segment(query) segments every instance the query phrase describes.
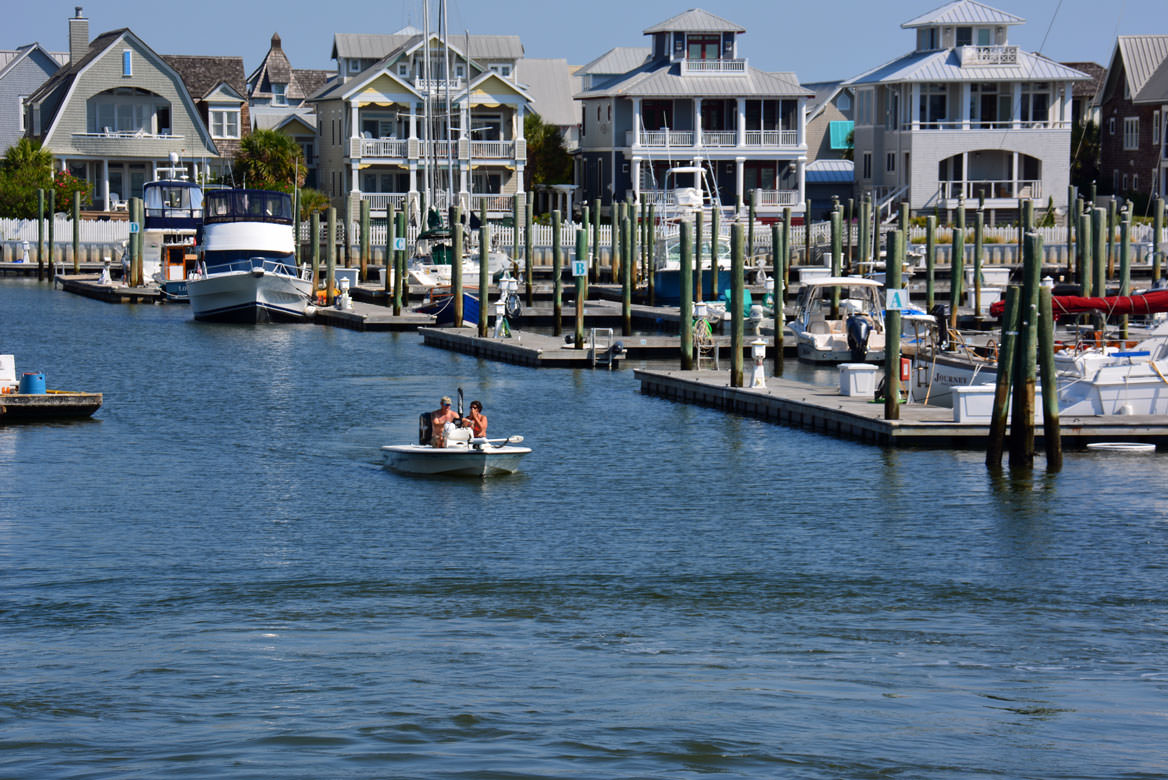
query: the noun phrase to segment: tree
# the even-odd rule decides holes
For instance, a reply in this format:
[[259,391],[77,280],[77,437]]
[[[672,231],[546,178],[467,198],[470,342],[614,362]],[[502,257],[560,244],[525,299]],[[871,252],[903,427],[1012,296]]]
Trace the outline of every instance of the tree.
[[525,116],[524,132],[527,148],[527,164],[525,170],[525,187],[530,192],[536,185],[572,183],[573,175],[573,157],[564,149],[562,135],[555,126],[545,124],[537,114],[530,113]]
[[25,137],[9,148],[0,162],[0,217],[24,219],[35,219],[38,215],[37,191],[43,189],[46,194],[46,209],[50,190],[56,193],[56,204],[59,211],[70,208],[74,192],[81,192],[84,205],[91,202],[88,183],[64,171],[54,172],[51,153],[41,148],[41,144],[38,140]]
[[1088,191],[1092,182],[1098,181],[1100,172],[1099,165],[1101,149],[1098,124],[1087,122],[1082,124],[1077,124],[1072,128],[1071,143],[1071,159],[1070,182],[1082,192]]
[[241,148],[234,162],[234,178],[243,180],[248,188],[282,191],[291,194],[295,187],[302,187],[306,178],[306,167],[301,147],[291,138],[276,131],[263,129],[254,131],[241,140]]
[[854,127],[848,132],[846,139],[846,148],[841,151],[841,159],[846,160],[854,160],[854,146],[855,132]]
[[322,192],[318,190],[309,188],[300,189],[300,219],[303,221],[309,220],[312,214],[326,211],[331,204],[330,199]]

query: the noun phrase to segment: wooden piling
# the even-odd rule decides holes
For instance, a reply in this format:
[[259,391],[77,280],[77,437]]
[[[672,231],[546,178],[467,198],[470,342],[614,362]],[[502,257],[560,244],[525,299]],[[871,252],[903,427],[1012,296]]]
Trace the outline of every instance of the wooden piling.
[[296,186],[293,193],[293,251],[294,261],[297,267],[300,268],[301,250],[301,243],[300,239],[301,229],[300,200],[300,190]]
[[43,188],[39,188],[37,192],[38,213],[37,224],[37,237],[36,256],[38,268],[37,276],[38,281],[44,278],[44,250],[45,228],[44,220],[45,202],[45,192]]
[[1014,355],[1017,336],[1021,295],[1021,286],[1010,284],[1007,288],[999,342],[996,383],[987,447],[986,466],[993,469],[1000,469],[1009,412],[1010,390],[1014,367]]
[[1106,211],[1100,207],[1096,207],[1092,214],[1092,230],[1094,245],[1092,295],[1107,296],[1106,277],[1107,251],[1107,222]]
[[638,284],[640,264],[639,233],[641,228],[638,204],[634,203],[629,205],[629,220],[627,224],[629,229],[628,240],[628,250],[626,259],[630,278],[630,291],[635,290]]
[[804,250],[803,263],[810,263],[811,255],[812,238],[811,234],[812,218],[812,200],[808,197],[805,201],[804,232]]
[[755,223],[758,197],[758,193],[757,189],[750,189],[748,196],[748,220],[747,231],[746,262],[753,265],[755,254]]
[[[129,264],[124,273],[128,275],[123,278],[123,284],[128,287],[137,287],[137,271],[139,246],[136,233],[130,232],[128,241],[127,248]],[[130,197],[127,207],[127,215],[131,225],[137,225],[139,233],[142,225],[138,222],[137,205],[137,198]],[[50,229],[50,247],[52,244],[52,233]]]
[[963,199],[959,199],[956,217],[957,221],[952,233],[952,250],[950,288],[950,328],[956,331],[959,310],[963,293],[964,273],[965,208]]
[[[311,287],[311,295],[315,303],[319,283],[320,253],[320,219],[319,212],[313,212],[310,217],[310,237]],[[387,283],[390,278],[387,265]],[[391,256],[387,252],[387,258]]]
[[1109,202],[1107,210],[1107,260],[1106,264],[1107,276],[1107,280],[1110,281],[1115,278],[1115,261],[1116,253],[1115,238],[1116,228],[1118,224],[1118,199],[1114,196]]
[[704,214],[699,210],[695,215],[693,234],[693,244],[695,279],[694,299],[698,301],[705,301],[702,260]]
[[526,210],[524,222],[524,253],[526,306],[533,307],[533,285],[534,239],[534,205],[530,199],[526,204]]
[[[394,307],[393,312],[395,316],[399,316],[403,308],[408,306],[409,294],[407,271],[406,248],[395,251],[395,263],[396,271],[394,275]],[[405,209],[396,214],[396,221],[395,237],[407,238],[407,215]]]
[[[1121,213],[1119,258],[1120,262],[1119,281],[1119,295],[1126,296],[1131,295],[1131,212],[1130,208],[1125,207]],[[1120,327],[1121,337],[1124,341],[1128,338],[1129,324],[1129,317],[1126,313],[1120,317]]]
[[511,268],[508,272],[513,274],[517,280],[519,276],[518,264],[520,255],[520,238],[521,212],[519,200],[519,195],[514,195],[511,200],[512,204],[512,242],[510,254],[511,262]]
[[[886,310],[885,315],[885,358],[884,363],[885,377],[884,419],[897,421],[900,417],[900,349],[901,315],[899,310]],[[889,232],[886,250],[886,276],[885,289],[889,291],[902,289],[902,270],[905,251],[905,233],[899,229]]]
[[647,213],[646,236],[646,244],[644,248],[646,277],[647,283],[649,306],[656,306],[655,295],[654,252],[656,244],[656,230],[655,205],[650,202]]
[[[575,277],[576,288],[575,305],[575,321],[574,348],[581,351],[584,346],[584,303],[586,295],[587,271],[583,274]],[[587,269],[588,259],[588,220],[582,220],[583,227],[576,229],[575,260]]]
[[982,310],[981,302],[982,282],[982,272],[984,245],[984,213],[980,208],[976,211],[975,220],[975,234],[973,263],[974,267],[973,277],[974,289],[974,309],[975,317],[980,317]]
[[845,226],[845,246],[847,265],[850,273],[854,260],[853,250],[852,229],[854,218],[854,198],[848,198],[846,203]]
[[793,250],[791,244],[792,231],[793,209],[789,207],[784,207],[783,218],[784,244],[785,249],[784,266],[784,290],[789,289],[790,281],[790,272],[793,255]]
[[[831,276],[836,277],[842,275],[842,244],[841,225],[842,217],[838,206],[831,211],[830,220]],[[830,316],[833,321],[839,319],[840,286],[834,286],[832,290]]]
[[782,376],[784,367],[785,293],[786,238],[782,226],[777,222],[771,224],[771,241],[773,260],[772,296],[774,339],[774,364],[773,375]]
[[330,206],[327,215],[326,244],[326,296],[325,301],[328,306],[333,305],[334,301],[335,275],[337,250],[337,227],[336,220],[337,214],[335,206]]
[[[460,220],[456,219],[453,226],[453,247],[451,273],[453,303],[453,327],[460,328],[464,326],[464,301],[463,292],[464,284],[462,268],[465,254],[465,242],[464,227]],[[480,319],[486,311],[486,302],[480,301]]]
[[592,209],[591,213],[592,221],[592,235],[590,244],[591,256],[589,279],[591,283],[598,283],[600,279],[599,275],[600,251],[601,202],[599,198],[594,198],[592,204]]
[[393,268],[395,228],[395,210],[392,204],[387,204],[386,211],[386,239],[384,253],[385,270],[383,282],[384,305],[388,307],[392,305]]
[[73,193],[71,218],[72,226],[73,271],[75,275],[80,273],[80,224],[81,194],[78,190]]
[[1075,266],[1075,243],[1074,230],[1076,226],[1076,222],[1073,216],[1077,197],[1077,187],[1069,184],[1068,189],[1067,213],[1066,222],[1067,257],[1066,279],[1070,279],[1073,273]]
[[1079,252],[1081,259],[1081,265],[1079,279],[1082,296],[1089,297],[1093,295],[1094,275],[1094,246],[1092,216],[1093,210],[1086,210],[1079,215]]
[[55,190],[49,189],[49,209],[48,218],[47,241],[48,271],[50,280],[54,278],[55,274],[55,225],[56,203],[56,194]]
[[936,256],[936,227],[937,219],[935,215],[927,215],[926,220],[926,248],[925,252],[926,272],[926,311],[931,311],[935,303],[935,278]]
[[[1043,286],[1039,292],[1038,329],[1038,339],[1039,361],[1043,394],[1043,434],[1047,473],[1062,471],[1062,453],[1059,414],[1058,390],[1054,354],[1052,290]],[[1034,236],[1038,243],[1038,255],[1042,256],[1042,242],[1040,236]]]
[[1034,447],[1034,423],[1036,378],[1038,299],[1042,261],[1041,252],[1041,240],[1032,232],[1025,237],[1023,259],[1023,280],[1019,319],[1018,338],[1015,357],[1011,418],[1010,467],[1014,469],[1028,469],[1033,467]]
[[739,388],[743,386],[744,307],[744,238],[742,224],[734,223],[731,232],[731,280],[730,301],[732,329],[731,334],[731,387]]
[[360,230],[359,239],[360,243],[359,250],[359,280],[363,281],[367,280],[367,274],[370,257],[371,243],[371,225],[370,204],[368,200],[362,199],[360,205]]
[[633,255],[633,228],[630,216],[625,216],[622,220],[621,238],[623,243],[621,257],[620,272],[622,287],[622,334],[626,337],[632,336],[631,310]]
[[[590,249],[593,245],[589,235],[591,228],[591,221],[589,205],[585,203],[582,208],[581,226],[585,234],[586,244]],[[589,291],[589,278],[592,265],[592,259],[588,254],[583,258],[587,271],[583,278],[582,298],[587,301]]]
[[868,196],[866,193],[864,197],[860,202],[858,232],[858,254],[861,261],[866,261],[869,254],[869,247],[870,227],[868,223],[868,213],[869,203]]
[[[341,230],[342,244],[340,260],[346,268],[351,267],[352,255],[351,247],[353,234],[353,224],[355,220],[353,212],[353,204],[352,197],[346,192],[344,203],[344,208],[343,215],[344,223]],[[424,209],[422,215],[422,221],[425,225],[426,214]]]
[[[1162,273],[1162,265],[1164,253],[1161,249],[1161,238],[1164,226],[1165,206],[1164,197],[1158,197],[1155,202],[1153,213],[1152,255],[1153,281],[1159,281]],[[1162,122],[1166,120],[1162,116]]]
[[720,209],[714,208],[711,212],[710,237],[710,248],[711,252],[710,265],[711,274],[710,285],[710,300],[716,300],[719,295],[719,253]]
[[489,269],[490,227],[487,218],[487,201],[483,199],[480,211],[479,265],[478,295],[479,305],[478,327],[477,331],[479,338],[486,338],[488,334],[487,322],[490,303],[489,298],[489,285],[490,273]]
[[561,235],[562,225],[562,215],[559,209],[553,211],[552,218],[553,235],[552,240],[553,297],[553,336],[562,336],[562,239]]
[[693,230],[691,224],[683,221],[680,226],[679,245],[679,270],[680,368],[684,371],[692,370],[694,363],[693,334],[693,243],[692,236]]

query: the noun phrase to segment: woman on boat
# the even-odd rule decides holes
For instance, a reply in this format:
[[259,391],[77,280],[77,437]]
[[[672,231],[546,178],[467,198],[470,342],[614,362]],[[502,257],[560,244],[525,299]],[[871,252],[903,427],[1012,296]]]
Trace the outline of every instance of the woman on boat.
[[488,423],[486,416],[482,412],[482,405],[480,401],[475,400],[470,403],[470,411],[463,421],[464,427],[471,427],[473,431],[473,435],[477,438],[485,437]]

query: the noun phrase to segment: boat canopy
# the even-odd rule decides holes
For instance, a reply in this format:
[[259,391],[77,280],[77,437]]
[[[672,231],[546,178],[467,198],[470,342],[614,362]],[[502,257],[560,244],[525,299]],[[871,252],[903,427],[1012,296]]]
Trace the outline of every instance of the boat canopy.
[[243,222],[271,222],[291,225],[293,221],[291,196],[282,192],[261,190],[224,189],[208,191],[205,196],[204,213],[204,223]]
[[193,182],[166,180],[149,182],[144,185],[143,194],[145,213],[144,229],[196,229],[203,218],[203,193],[199,186]]

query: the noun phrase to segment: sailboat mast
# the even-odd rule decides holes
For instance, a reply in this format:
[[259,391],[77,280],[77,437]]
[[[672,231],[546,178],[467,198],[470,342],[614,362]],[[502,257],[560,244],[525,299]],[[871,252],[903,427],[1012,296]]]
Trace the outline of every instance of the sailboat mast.
[[441,36],[443,41],[445,58],[445,104],[447,151],[447,206],[453,203],[454,161],[455,152],[452,134],[452,118],[453,106],[451,102],[450,86],[452,77],[446,0],[440,0],[441,20],[443,31]]
[[433,190],[432,181],[433,171],[431,161],[433,135],[431,126],[432,118],[432,104],[430,95],[431,77],[430,48],[430,0],[424,0],[424,13],[423,23],[424,29],[423,52],[424,110],[424,152],[423,157],[425,164],[425,198],[427,207],[432,205]]

